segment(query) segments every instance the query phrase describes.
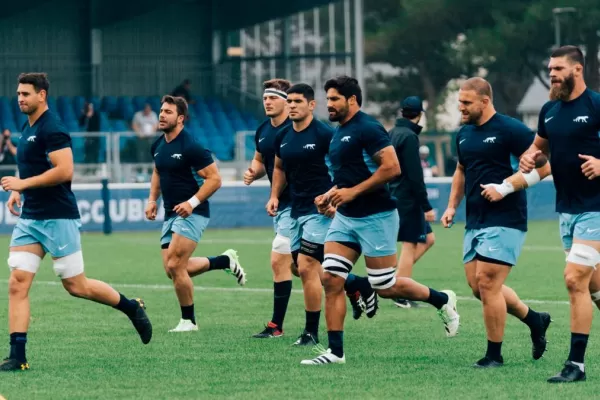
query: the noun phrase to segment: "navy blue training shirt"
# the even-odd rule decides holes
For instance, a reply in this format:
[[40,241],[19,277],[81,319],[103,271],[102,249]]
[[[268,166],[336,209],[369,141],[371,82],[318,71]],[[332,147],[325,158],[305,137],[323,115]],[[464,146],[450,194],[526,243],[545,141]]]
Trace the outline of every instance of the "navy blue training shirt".
[[600,94],[587,88],[582,95],[570,102],[552,101],[546,103],[540,112],[538,126],[538,135],[549,140],[550,158],[553,178],[556,189],[556,212],[576,214],[587,212],[600,212],[600,179],[589,180],[582,172],[581,165],[586,161],[579,158],[579,154],[592,156],[600,160]]
[[[390,137],[385,129],[377,120],[361,111],[359,111],[354,117],[343,125],[338,126],[335,132],[330,145],[330,160],[334,178],[334,184],[339,188],[351,188],[370,178],[378,167],[371,157],[379,151],[391,145]],[[396,209],[396,204],[389,191],[386,184],[369,192],[361,194],[351,202],[338,207],[337,211],[345,216],[353,218],[360,218]]]
[[525,190],[510,194],[500,201],[493,203],[485,199],[480,193],[484,190],[480,184],[500,184],[515,172],[510,158],[519,157],[532,145],[534,133],[520,121],[502,114],[496,113],[492,118],[481,126],[471,125],[464,125],[460,130],[456,138],[456,146],[460,164],[464,167],[465,179],[466,214],[467,218],[466,229],[481,229],[489,227],[504,227],[527,231],[527,203]]
[[[175,206],[188,200],[197,193],[204,181],[197,173],[214,162],[209,151],[198,142],[193,135],[184,129],[171,142],[167,142],[164,135],[158,138],[152,146],[151,151],[160,179],[160,184],[166,219],[178,215],[172,210]],[[209,201],[204,201],[194,209],[193,213],[209,218],[210,216]]]
[[[267,118],[257,129],[255,136],[256,151],[260,153],[262,157],[268,179],[272,184],[272,179],[274,167],[274,161],[276,153],[275,142],[277,137],[281,132],[281,131],[292,125],[292,120],[287,119],[279,126],[275,127],[271,124],[271,120]],[[289,187],[286,187],[281,194],[279,201],[279,209],[283,210],[291,205]]]
[[333,136],[333,128],[320,121],[313,119],[309,125],[303,131],[297,132],[291,124],[279,134],[275,143],[277,155],[283,162],[287,183],[290,189],[292,210],[291,214],[292,218],[319,213],[313,201],[318,196],[327,192],[332,186],[332,179],[329,172],[329,159],[328,155],[330,143]]
[[[53,167],[48,156],[49,153],[66,148],[71,148],[71,138],[58,116],[48,109],[40,116],[32,126],[26,121],[17,148],[17,162],[20,178],[25,179],[40,175],[49,170]],[[24,201],[21,215],[22,219],[44,220],[55,219],[79,219],[80,217],[75,196],[71,190],[71,181],[54,186],[23,190]]]

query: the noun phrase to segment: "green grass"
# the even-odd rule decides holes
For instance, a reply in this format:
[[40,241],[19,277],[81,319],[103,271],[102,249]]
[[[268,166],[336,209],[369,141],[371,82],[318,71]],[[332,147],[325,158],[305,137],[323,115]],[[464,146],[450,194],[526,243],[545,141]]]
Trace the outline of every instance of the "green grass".
[[[536,362],[532,361],[528,329],[513,317],[508,320],[504,348],[505,368],[488,371],[473,370],[470,365],[484,354],[486,341],[480,303],[471,299],[461,263],[462,225],[446,230],[436,226],[437,243],[416,267],[414,278],[437,289],[451,288],[463,297],[458,304],[462,324],[460,334],[451,340],[446,338],[440,321],[431,306],[408,310],[396,309],[389,300],[381,300],[379,314],[373,319],[347,320],[345,331],[347,364],[316,367],[298,365],[300,360],[313,355],[310,349],[294,349],[290,345],[303,328],[304,314],[300,280],[296,280],[285,326],[285,338],[263,341],[249,338],[270,319],[272,304],[272,287],[269,257],[272,232],[267,230],[208,231],[196,255],[214,255],[230,247],[237,249],[249,277],[246,289],[237,290],[235,279],[219,270],[195,278],[195,301],[200,330],[190,334],[168,334],[180,318],[177,300],[161,266],[158,233],[123,233],[107,236],[84,234],[84,251],[88,276],[108,281],[127,295],[144,297],[154,326],[154,338],[148,346],[142,345],[125,316],[107,307],[69,297],[53,274],[49,260],[45,260],[31,292],[32,316],[28,348],[30,372],[0,375],[0,393],[9,399],[90,399],[301,398],[512,399],[595,398],[598,381],[595,362],[600,356],[600,348],[592,337],[588,353],[588,383],[552,387],[544,381],[560,369],[568,353],[569,337],[569,310],[562,277],[564,255],[560,247],[557,222],[531,224],[525,248],[508,282],[525,299],[533,299],[532,308],[551,312],[554,321],[549,330],[549,350],[544,358]],[[6,291],[8,271],[5,267],[0,274],[0,283]],[[7,321],[6,300],[0,306],[0,320]],[[320,336],[326,346],[326,326],[322,317]],[[8,346],[8,332],[3,321],[0,334]],[[365,274],[362,261],[354,271]],[[10,238],[1,237],[5,249]]]

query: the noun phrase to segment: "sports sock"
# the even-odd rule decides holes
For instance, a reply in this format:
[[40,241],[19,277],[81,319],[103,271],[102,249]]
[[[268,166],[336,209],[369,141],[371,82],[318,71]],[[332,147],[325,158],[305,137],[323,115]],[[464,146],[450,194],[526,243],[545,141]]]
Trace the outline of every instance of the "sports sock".
[[575,333],[571,333],[571,340],[570,351],[569,355],[568,360],[573,362],[583,364],[584,362],[584,358],[588,341],[589,335],[585,334]]
[[328,331],[329,348],[333,354],[340,358],[344,356],[343,345],[343,331]]
[[196,324],[194,306],[194,304],[192,304],[188,306],[181,306],[181,311],[182,319],[189,320],[194,324]]
[[316,336],[318,335],[319,324],[320,316],[321,311],[306,311],[306,319],[305,330],[310,333]]
[[429,297],[426,301],[428,303],[434,306],[438,310],[442,308],[445,304],[447,304],[449,299],[447,294],[442,292],[439,292],[431,288],[429,288],[430,292]]
[[489,340],[488,339],[488,344],[487,348],[486,357],[494,361],[501,362],[503,362],[502,358],[501,353],[502,342],[493,342]]
[[27,341],[27,333],[20,332],[10,333],[10,353],[9,358],[17,360],[22,362],[26,361],[26,351],[25,349]]
[[532,333],[536,333],[540,331],[542,327],[542,321],[539,313],[530,308],[529,309],[527,315],[522,320],[530,329]]
[[356,282],[356,275],[355,275],[351,273],[347,276],[344,287],[345,292],[351,294],[355,293],[358,289]]
[[273,315],[271,321],[272,322],[277,325],[280,330],[283,331],[283,324],[289,301],[291,295],[292,285],[292,281],[288,280],[290,281],[274,282],[274,294]]
[[209,271],[214,270],[219,270],[228,269],[230,266],[230,258],[224,255],[219,255],[221,256],[212,257],[208,257],[209,263]]
[[119,293],[120,297],[119,303],[117,305],[112,308],[114,308],[124,313],[129,316],[133,316],[137,310],[140,306],[138,302],[132,299],[130,299],[126,298],[123,294]]

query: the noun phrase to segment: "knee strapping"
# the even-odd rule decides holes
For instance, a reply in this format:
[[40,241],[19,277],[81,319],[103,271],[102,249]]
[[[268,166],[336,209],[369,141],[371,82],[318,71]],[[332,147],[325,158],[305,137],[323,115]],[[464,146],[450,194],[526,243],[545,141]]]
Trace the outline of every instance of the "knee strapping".
[[600,261],[600,253],[594,248],[585,244],[575,243],[572,247],[567,257],[567,261],[577,264],[591,267],[595,267]]
[[272,251],[279,254],[291,254],[291,242],[289,238],[277,234],[274,239],[272,243]]
[[600,301],[600,291],[593,293],[591,293],[591,295],[592,301],[597,302],[595,301]]
[[302,254],[311,257],[318,261],[322,264],[324,256],[324,246],[325,245],[311,242],[301,238],[301,246],[298,254]]
[[367,268],[368,278],[369,282],[374,290],[382,290],[387,289],[395,285],[396,281],[396,267],[388,267],[390,268],[378,269],[373,269]]
[[74,277],[84,272],[84,264],[82,252],[80,251],[69,255],[55,260],[54,263],[53,268],[57,276],[62,279],[66,279]]
[[28,252],[18,251],[13,252],[9,252],[9,256],[7,262],[8,266],[11,271],[16,269],[36,274],[39,269],[41,262],[41,258],[35,254]]
[[344,257],[336,254],[329,253],[324,255],[324,259],[322,265],[324,271],[342,278],[347,279],[348,275],[352,270],[353,266],[352,262]]

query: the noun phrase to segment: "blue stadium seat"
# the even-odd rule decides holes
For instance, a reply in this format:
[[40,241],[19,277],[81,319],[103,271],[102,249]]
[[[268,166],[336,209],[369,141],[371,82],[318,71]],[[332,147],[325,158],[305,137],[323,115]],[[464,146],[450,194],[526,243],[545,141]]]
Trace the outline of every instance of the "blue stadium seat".
[[47,101],[49,109],[55,112],[59,111],[58,110],[57,102],[55,97],[53,96],[48,96]]
[[92,103],[96,112],[101,111],[101,102],[100,98],[96,97],[90,97],[88,100],[88,102]]
[[104,132],[108,132],[111,131],[111,126],[109,121],[108,116],[106,112],[100,112],[100,131]]
[[129,131],[128,125],[126,121],[122,120],[113,120],[112,122],[111,120],[112,130],[114,132],[122,132]]
[[147,102],[147,98],[143,96],[136,96],[132,98],[133,107],[135,112],[139,111],[143,109],[146,102]]
[[83,109],[86,102],[85,98],[82,96],[74,96],[72,99],[72,106],[74,114],[78,119],[81,114]]
[[124,119],[128,121],[131,121],[135,112],[132,100],[132,98],[128,96],[120,96],[117,100],[117,108],[119,117]]
[[101,110],[110,114],[111,113],[115,112],[117,109],[117,98],[114,96],[106,96],[101,99]]
[[153,111],[155,111],[157,115],[159,114],[161,105],[160,102],[161,98],[157,96],[150,96],[147,98],[147,102],[150,103],[151,107],[152,107]]

